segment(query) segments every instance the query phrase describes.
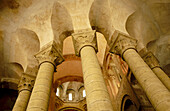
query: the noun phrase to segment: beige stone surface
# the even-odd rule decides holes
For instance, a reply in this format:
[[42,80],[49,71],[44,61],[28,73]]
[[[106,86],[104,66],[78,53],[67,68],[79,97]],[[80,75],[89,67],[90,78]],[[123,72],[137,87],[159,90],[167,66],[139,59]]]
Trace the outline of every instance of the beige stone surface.
[[170,79],[167,75],[161,68],[157,67],[151,70],[153,70],[153,71],[158,77],[167,88],[170,92]]
[[50,97],[51,93],[51,89],[53,80],[53,75],[57,65],[58,65],[63,61],[63,57],[62,56],[58,50],[57,45],[53,40],[52,42],[50,42],[41,49],[41,51],[36,54],[36,57],[39,62],[39,70],[36,79],[34,87],[28,104],[27,111],[44,110],[48,110]]
[[75,51],[76,55],[81,57],[82,62],[82,66],[84,83],[86,94],[87,104],[87,108],[89,111],[100,110],[100,111],[105,110],[112,111],[113,109],[108,91],[106,86],[102,72],[97,58],[96,53],[98,50],[97,45],[96,34],[95,30],[90,30],[86,29],[88,30],[81,30],[73,34],[72,34]]
[[[123,56],[126,61],[131,69],[134,75],[145,92],[151,103],[155,109],[155,110],[160,111],[165,110],[163,111],[168,111],[170,107],[170,102],[169,104],[170,97],[170,93],[162,83],[152,71],[145,63],[140,57],[135,50],[131,49],[130,49],[126,51]],[[134,64],[136,65],[131,65]]]
[[30,98],[31,92],[27,90],[23,90],[25,91],[21,91],[18,96],[12,111],[26,111],[27,106]]
[[25,111],[27,107],[30,97],[32,89],[34,85],[35,80],[35,76],[34,76],[27,74],[24,73],[22,76],[18,85],[18,89],[19,93],[16,101],[12,111]]
[[166,73],[162,70],[159,64],[159,62],[155,56],[154,56],[152,52],[145,52],[146,55],[144,56],[143,57],[144,60],[152,70],[155,74],[167,88],[169,91],[170,89],[170,79]]
[[[89,29],[92,27],[97,29],[96,30],[104,35],[109,44],[112,35],[115,30],[119,30],[134,37],[140,41],[138,44],[139,50],[143,47],[154,41],[161,40],[166,33],[167,37],[169,34],[169,20],[168,22],[169,14],[169,0],[156,0],[158,1],[151,0],[147,1],[137,0],[125,0],[121,1],[115,0],[81,0],[83,1],[75,0],[71,1],[67,0],[51,0],[47,2],[45,0],[41,0],[41,4],[38,0],[25,1],[27,0],[18,1],[16,0],[8,1],[2,0],[1,7],[0,15],[0,19],[1,41],[4,45],[2,46],[3,50],[1,51],[4,58],[5,62],[10,61],[16,62],[22,65],[26,69],[28,62],[37,51],[44,45],[52,40],[56,40],[62,48],[63,40],[69,36],[74,30]],[[35,53],[28,58],[27,50],[22,49],[24,46],[18,44],[16,41],[17,38],[21,38],[24,40],[18,42],[22,44],[32,46],[34,41],[39,41],[35,44],[39,45],[38,49],[34,50],[35,46],[30,50]],[[161,64],[165,63],[164,61],[167,59],[168,55],[163,51],[164,54],[159,55],[159,61],[161,58]],[[167,70],[169,62],[167,61],[163,67]],[[32,38],[33,35],[38,37],[34,40],[26,38]],[[152,44],[152,46],[158,46],[158,44]],[[19,29],[21,33],[17,35]],[[20,36],[16,38],[15,39],[15,35]],[[27,42],[28,40],[33,41],[28,43]],[[100,56],[99,60],[102,60],[102,57]],[[167,55],[165,60],[164,55]],[[34,64],[31,62],[32,66]]]
[[53,64],[52,64],[48,62],[44,62],[46,63],[41,64],[39,71],[37,75],[34,87],[28,104],[27,111],[43,110],[47,110],[48,109],[50,94],[51,89],[52,81],[53,76],[54,68]]
[[105,110],[109,111],[113,111],[113,108],[111,102],[110,97],[108,93],[107,88],[105,84],[105,83],[101,70],[100,66],[99,66],[95,51],[91,46],[86,46],[81,50],[81,54],[82,64],[83,72],[84,84],[86,92],[87,105],[88,111],[92,111],[96,110],[100,111]]
[[[76,32],[80,30],[90,29],[96,30],[97,34],[98,50],[97,57],[101,66],[103,65],[104,58],[106,57],[105,53],[106,47],[112,43],[113,33],[118,30],[124,33],[133,37],[138,40],[137,50],[139,51],[145,47],[155,55],[160,62],[160,67],[164,70],[166,74],[170,75],[170,50],[169,46],[170,28],[170,20],[169,22],[170,14],[170,1],[168,0],[1,0],[0,5],[0,79],[7,78],[8,84],[10,79],[19,79],[23,72],[31,72],[28,70],[38,66],[38,63],[34,56],[36,54],[48,43],[51,41],[55,41],[58,46],[58,51],[63,55],[69,56],[75,54],[71,38],[72,33]],[[55,72],[56,79],[55,84],[58,78],[62,81],[72,80],[76,80],[77,77],[82,82],[82,72],[80,75],[81,69],[81,65],[79,65],[81,61],[77,61],[71,62],[67,61],[64,65],[60,67],[58,75]],[[69,71],[76,73],[68,68],[68,71],[64,71],[66,67],[70,67],[75,63],[73,68],[78,67],[78,73],[74,74],[69,74]],[[76,75],[76,76],[63,79],[71,75]],[[65,65],[68,63],[70,65]],[[158,72],[163,72],[159,70]],[[33,74],[36,75],[36,72]]]
[[127,63],[129,67],[133,73],[135,77],[139,83],[142,87],[150,101],[154,108],[158,111],[166,110],[168,111],[170,107],[170,101],[169,103],[170,97],[170,93],[168,89],[167,89],[153,72],[150,68],[144,61],[136,51],[135,49],[136,45],[136,40],[125,35],[120,32],[115,32],[114,35],[116,39],[114,41],[113,39],[114,43],[110,46],[112,47],[110,51],[110,52],[118,54],[120,54],[124,59]]

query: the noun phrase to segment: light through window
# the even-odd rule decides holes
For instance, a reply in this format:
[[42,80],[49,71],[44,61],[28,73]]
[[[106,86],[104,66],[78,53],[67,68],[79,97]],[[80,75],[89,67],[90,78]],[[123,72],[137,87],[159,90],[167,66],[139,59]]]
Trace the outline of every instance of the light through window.
[[86,95],[85,90],[83,90],[83,97],[87,96]]
[[69,93],[68,97],[69,95],[69,101],[73,100],[72,99],[72,93]]
[[56,96],[59,96],[59,88],[57,88]]

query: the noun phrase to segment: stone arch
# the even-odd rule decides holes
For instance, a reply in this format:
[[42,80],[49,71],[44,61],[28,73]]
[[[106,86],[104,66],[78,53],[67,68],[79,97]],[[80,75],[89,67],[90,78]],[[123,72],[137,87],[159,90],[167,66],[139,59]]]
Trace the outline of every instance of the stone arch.
[[40,48],[40,43],[39,39],[37,35],[34,31],[28,29],[22,28],[21,28],[17,30],[18,37],[20,45],[22,46],[27,53],[27,54],[32,55],[36,54],[38,52]]
[[18,88],[18,84],[21,76],[24,71],[24,70],[21,64],[14,62],[10,62],[12,63],[7,63],[6,66],[6,71],[4,72],[6,76],[1,77],[0,82],[1,87],[0,85],[1,88],[7,88],[9,89],[16,90],[17,92]]
[[80,86],[81,87],[77,90],[80,91],[84,89],[84,85]]
[[[81,63],[81,59],[73,54],[69,54],[71,55],[64,55],[64,57],[65,61],[57,67],[57,71],[58,72],[54,73],[54,83],[55,87],[60,85],[65,82],[72,81],[84,82],[83,81],[83,77]],[[68,70],[63,70],[63,69],[67,69]]]
[[[134,2],[128,0],[124,1],[112,0],[104,0],[106,1],[98,0],[94,0],[94,1],[91,7],[89,14],[89,20],[92,28],[98,30],[96,31],[102,33],[105,37],[109,45],[110,40],[111,42],[112,36],[115,30],[118,30],[124,33],[128,34],[128,32],[126,30],[126,23],[127,19],[136,9],[135,5],[137,4],[132,2]],[[128,2],[129,6],[128,4],[127,6],[127,1],[129,1]],[[133,7],[129,7],[130,4],[130,6],[134,6]]]
[[84,85],[82,85],[78,90],[80,96],[80,100],[81,99],[85,98],[83,96],[83,90],[85,90]]
[[152,17],[148,16],[148,14],[144,13],[140,10],[137,10],[128,17],[126,23],[126,29],[130,36],[135,37],[138,41],[138,50],[139,50],[147,46],[148,43],[157,39],[160,37],[160,30],[157,24]]
[[126,34],[128,34],[128,32],[126,30],[126,23],[127,19],[129,16],[130,15],[138,8],[134,7],[136,6],[136,1],[132,0],[120,0],[122,1],[116,0],[110,0],[110,7],[112,18],[112,23],[115,29],[120,31]]
[[170,64],[170,55],[169,57],[170,53],[170,49],[168,48],[170,43],[169,40],[170,42],[170,35],[162,35],[159,39],[152,41],[147,44],[146,48],[148,48],[148,50],[152,51],[152,52],[159,61],[160,65],[166,73],[170,73],[168,70],[169,69],[168,67],[169,65],[167,64]]
[[[57,97],[57,93],[59,94],[58,97],[62,97],[63,89],[63,87],[64,86],[60,85],[54,89],[54,91],[56,94]],[[56,91],[60,91],[58,92]],[[58,90],[57,90],[57,89],[58,89]]]
[[9,62],[15,62],[21,64],[25,72],[28,66],[29,67],[35,67],[38,63],[36,59],[34,57],[35,54],[39,51],[40,47],[40,42],[38,37],[35,32],[24,28],[19,28],[21,29],[17,29],[15,33],[14,33],[12,38],[11,39],[11,44],[10,55],[14,55],[9,57]]
[[9,63],[19,63],[23,68],[25,70],[27,66],[27,59],[26,52],[22,47],[20,44],[19,37],[18,39],[18,34],[16,31],[14,35],[13,33],[13,37],[11,37],[11,44],[9,58]]
[[[96,33],[97,38],[98,50],[97,56],[99,60],[99,63],[102,64],[103,64],[104,59],[103,61],[103,59],[105,54],[105,50],[107,46],[107,42],[103,34],[99,32]],[[64,56],[67,55],[75,54],[74,47],[72,39],[72,37],[70,36],[68,37],[65,39],[64,38],[63,45],[63,54]]]
[[115,29],[114,29],[111,18],[112,18],[111,16],[111,12],[110,7],[109,0],[101,1],[103,0],[94,0],[94,1],[91,6],[89,13],[89,19],[92,29],[94,29],[98,32],[102,33],[105,37],[107,41],[112,35]]
[[69,95],[71,92],[72,96],[72,100],[70,101],[74,101],[75,100],[76,92],[75,90],[68,87],[67,91],[66,89],[66,94],[69,102]]
[[38,65],[38,63],[36,59],[35,60],[34,56],[40,49],[40,42],[38,37],[36,33],[33,31],[23,28],[19,29],[18,28],[17,32],[19,43],[19,45],[23,48],[21,49],[27,54],[25,55],[27,59],[26,61],[27,65],[26,63],[26,68],[24,68],[26,71],[27,67],[34,67]]
[[7,71],[5,72],[7,76],[7,77],[12,78],[14,78],[19,79],[24,71],[24,69],[22,65],[16,62],[11,62],[6,64]]
[[0,86],[2,88],[12,89],[17,91],[18,89],[18,87],[19,79],[12,78],[4,77],[2,79],[1,77],[0,83],[1,81]]
[[124,95],[122,99],[121,107],[121,111],[138,111],[138,110],[135,104],[130,98],[128,95]]
[[84,110],[74,107],[66,107],[64,108],[58,110],[60,111],[82,111]]
[[18,92],[16,88],[17,88],[17,84],[13,83],[9,82],[11,83],[6,82],[6,84],[2,83],[1,82],[0,87],[2,87],[4,88],[0,88],[1,95],[0,96],[1,101],[0,102],[1,106],[0,110],[2,111],[7,110],[12,110],[13,105],[14,105],[18,95]]
[[79,76],[74,75],[76,76],[72,75],[73,76],[64,76],[56,80],[55,79],[55,84],[54,82],[55,86],[58,86],[62,84],[63,83],[70,81],[82,82],[83,84],[83,77]]
[[57,40],[57,45],[58,43],[62,50],[63,45],[63,42],[66,37],[70,36],[73,31],[73,29],[72,20],[70,15],[67,10],[64,6],[57,2],[56,1],[53,5],[52,11],[51,22],[53,32],[54,36],[53,40],[54,39],[56,42]]

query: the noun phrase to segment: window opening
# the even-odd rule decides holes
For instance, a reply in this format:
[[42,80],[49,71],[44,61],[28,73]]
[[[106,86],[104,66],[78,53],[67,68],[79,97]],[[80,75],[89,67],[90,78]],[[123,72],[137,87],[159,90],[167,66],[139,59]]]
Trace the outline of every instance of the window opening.
[[72,93],[69,93],[69,101],[72,101]]
[[57,88],[56,95],[57,96],[59,96],[59,88]]
[[86,94],[84,89],[83,92],[83,97],[86,97]]

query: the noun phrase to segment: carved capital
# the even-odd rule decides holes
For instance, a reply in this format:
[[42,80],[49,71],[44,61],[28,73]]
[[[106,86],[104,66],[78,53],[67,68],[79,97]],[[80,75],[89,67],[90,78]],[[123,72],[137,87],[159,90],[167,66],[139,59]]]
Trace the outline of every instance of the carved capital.
[[54,42],[56,41],[52,41],[50,42],[41,48],[40,52],[38,52],[35,56],[38,60],[40,65],[44,62],[49,62],[53,64],[55,66],[63,62],[64,60],[63,56],[62,55],[61,50],[58,49],[60,49],[59,46]]
[[126,50],[131,49],[135,49],[136,51],[137,41],[137,40],[128,36],[129,35],[126,35],[118,31],[115,31],[113,35],[113,38],[111,43],[110,44],[110,48],[111,46],[110,51],[110,52],[116,54],[121,54],[119,55],[123,56],[123,54]]
[[23,73],[20,80],[19,85],[18,83],[18,88],[19,92],[23,90],[27,90],[31,91],[34,85],[35,81],[35,76],[30,75],[25,73]]
[[83,47],[87,46],[91,46],[95,49],[96,53],[98,49],[97,48],[96,32],[95,30],[89,30],[91,31],[87,30],[83,30],[78,32],[77,32],[73,34],[72,35],[74,45],[75,53],[77,56],[80,56],[80,52]]
[[148,64],[148,66],[152,69],[156,67],[160,67],[158,59],[155,57],[153,53],[149,51],[149,52],[146,53],[145,56],[142,57],[144,61]]

